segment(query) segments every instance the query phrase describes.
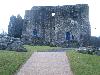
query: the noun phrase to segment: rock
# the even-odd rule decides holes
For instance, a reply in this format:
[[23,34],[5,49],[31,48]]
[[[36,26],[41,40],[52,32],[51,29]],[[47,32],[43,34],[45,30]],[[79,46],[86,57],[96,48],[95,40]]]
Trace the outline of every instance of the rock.
[[8,50],[20,52],[27,52],[27,51],[23,46],[22,42],[20,41],[14,41],[12,44],[8,45],[7,51]]
[[100,56],[100,49],[99,51],[98,47],[88,46],[90,47],[80,47],[77,51],[80,53],[87,54],[96,55]]
[[99,56],[100,56],[100,51],[96,51],[95,54]]
[[2,35],[0,35],[0,50],[7,50],[21,52],[27,52],[27,50],[23,47],[23,43],[20,38],[16,38],[8,36],[4,35],[6,36]]
[[0,35],[0,50],[5,50],[7,47],[7,42],[5,41],[7,41],[6,37]]
[[5,50],[7,48],[7,44],[5,43],[0,43],[0,50]]

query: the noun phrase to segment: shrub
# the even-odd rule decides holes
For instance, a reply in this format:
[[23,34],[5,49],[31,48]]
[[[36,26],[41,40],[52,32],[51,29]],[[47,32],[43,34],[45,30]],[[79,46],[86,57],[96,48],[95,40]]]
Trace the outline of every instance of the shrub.
[[88,54],[95,55],[93,54],[100,55],[100,52],[97,47],[95,47],[89,46],[91,47],[81,47],[77,50],[79,53]]

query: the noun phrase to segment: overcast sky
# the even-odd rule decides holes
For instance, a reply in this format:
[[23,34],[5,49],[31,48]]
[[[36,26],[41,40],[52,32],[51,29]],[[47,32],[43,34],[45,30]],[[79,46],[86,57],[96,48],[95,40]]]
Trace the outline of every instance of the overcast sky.
[[15,15],[15,17],[18,13],[19,14],[24,18],[24,14],[25,10],[30,10],[32,6],[50,6],[54,5],[52,6],[61,5],[66,5],[77,4],[81,4],[79,3],[84,4],[89,4],[89,18],[91,26],[91,35],[94,36],[100,36],[100,7],[99,0],[1,0],[0,3],[0,32],[4,31],[3,30],[7,32],[8,30],[9,19],[11,15]]

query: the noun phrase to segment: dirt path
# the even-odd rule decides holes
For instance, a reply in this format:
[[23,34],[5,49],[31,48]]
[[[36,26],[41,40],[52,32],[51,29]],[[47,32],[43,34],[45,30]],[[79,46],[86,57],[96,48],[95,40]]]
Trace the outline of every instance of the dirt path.
[[29,60],[24,64],[20,70],[16,75],[73,75],[70,69],[69,62],[68,64],[68,59],[65,52],[37,52],[33,53]]

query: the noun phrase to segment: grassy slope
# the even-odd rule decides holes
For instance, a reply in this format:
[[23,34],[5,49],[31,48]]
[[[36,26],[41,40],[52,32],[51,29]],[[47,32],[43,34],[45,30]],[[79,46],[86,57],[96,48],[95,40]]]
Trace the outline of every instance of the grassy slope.
[[46,51],[54,48],[55,47],[43,46],[33,46],[35,47],[26,45],[25,47],[28,49],[28,52],[22,52],[8,51],[4,51],[0,50],[0,75],[13,75],[13,74],[20,66],[21,65],[27,60],[34,51]]
[[78,53],[74,51],[69,51],[67,54],[69,58],[71,65],[72,70],[74,74],[75,75],[100,75],[100,56],[91,55]]

